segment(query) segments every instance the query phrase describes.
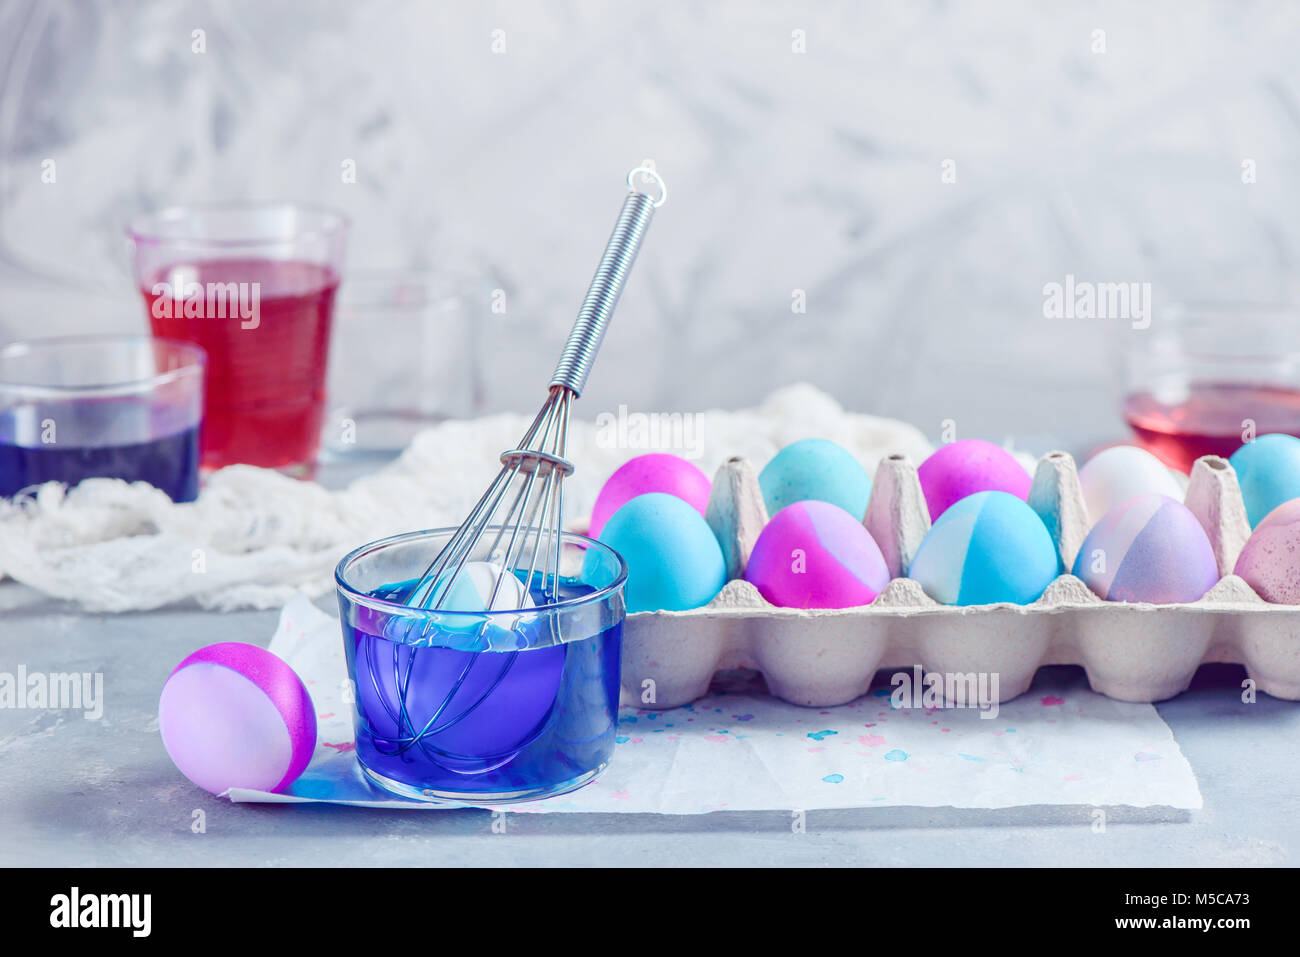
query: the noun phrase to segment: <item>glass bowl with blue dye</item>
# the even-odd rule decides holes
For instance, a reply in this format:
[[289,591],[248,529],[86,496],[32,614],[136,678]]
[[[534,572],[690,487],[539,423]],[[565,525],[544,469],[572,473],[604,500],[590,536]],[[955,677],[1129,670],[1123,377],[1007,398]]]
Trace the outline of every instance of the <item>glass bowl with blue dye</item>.
[[[627,566],[617,552],[592,539],[564,532],[560,548],[558,600],[550,600],[551,573],[536,573],[529,589],[535,607],[485,612],[415,610],[402,602],[456,529],[448,528],[402,534],[368,544],[343,557],[335,573],[356,733],[356,756],[365,774],[378,786],[405,797],[437,803],[482,805],[533,800],[565,793],[590,782],[605,769],[615,748]],[[498,530],[490,527],[480,541],[486,550]]]
[[199,490],[199,458],[206,356],[201,348],[190,343],[132,335],[84,335],[16,342],[0,348],[0,496],[9,497],[50,480],[73,486],[89,478],[110,478],[151,483],[179,503],[195,500]]

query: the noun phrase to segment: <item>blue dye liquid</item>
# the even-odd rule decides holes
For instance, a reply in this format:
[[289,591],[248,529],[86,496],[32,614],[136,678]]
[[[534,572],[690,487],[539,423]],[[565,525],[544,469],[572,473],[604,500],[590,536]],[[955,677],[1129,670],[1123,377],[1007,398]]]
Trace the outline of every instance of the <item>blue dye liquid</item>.
[[[91,476],[148,482],[179,503],[197,499],[199,480],[199,424],[183,427],[157,419],[169,415],[137,401],[105,400],[92,402],[11,409],[0,412],[0,496],[10,497],[27,487],[54,480],[71,486]],[[136,436],[161,433],[161,437],[145,440],[133,440]]]
[[[412,647],[344,624],[345,651],[356,686],[356,755],[368,771],[418,791],[459,795],[534,797],[561,791],[607,763],[614,749],[618,705],[622,622],[597,635],[574,642],[517,650],[473,651],[441,647]],[[397,601],[410,592],[413,581],[373,591],[371,596]],[[561,586],[561,598],[572,599],[594,591],[589,586]],[[541,606],[546,598],[534,590],[533,599]]]

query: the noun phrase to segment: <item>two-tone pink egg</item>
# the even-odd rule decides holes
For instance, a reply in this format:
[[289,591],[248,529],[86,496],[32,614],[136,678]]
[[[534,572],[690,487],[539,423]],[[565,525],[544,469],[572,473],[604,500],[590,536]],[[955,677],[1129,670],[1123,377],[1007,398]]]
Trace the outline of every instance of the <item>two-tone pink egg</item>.
[[180,662],[165,682],[159,703],[159,727],[165,748],[179,770],[195,784],[217,795],[238,787],[282,793],[307,767],[316,745],[316,714],[308,691],[294,670],[275,654],[258,646],[236,642],[222,642],[203,647]]
[[880,548],[861,522],[844,509],[826,502],[811,500],[793,503],[777,513],[761,531],[749,558],[744,575],[770,603],[788,608],[844,608],[870,604],[889,581],[889,572]]

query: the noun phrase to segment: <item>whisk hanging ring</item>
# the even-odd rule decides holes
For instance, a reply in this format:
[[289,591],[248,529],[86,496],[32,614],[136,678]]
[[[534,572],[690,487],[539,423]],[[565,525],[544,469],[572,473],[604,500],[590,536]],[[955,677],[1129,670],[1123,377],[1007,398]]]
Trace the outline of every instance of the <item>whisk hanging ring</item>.
[[655,209],[661,206],[667,201],[668,191],[665,182],[654,168],[647,166],[639,166],[629,172],[627,179],[629,190],[636,192],[642,192],[635,181],[638,175],[651,180],[659,187],[659,197],[651,204]]

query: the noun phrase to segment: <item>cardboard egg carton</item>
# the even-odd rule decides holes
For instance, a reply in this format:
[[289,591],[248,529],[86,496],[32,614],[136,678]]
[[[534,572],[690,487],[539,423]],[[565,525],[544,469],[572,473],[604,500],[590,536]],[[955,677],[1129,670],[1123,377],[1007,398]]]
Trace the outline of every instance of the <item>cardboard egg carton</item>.
[[[850,702],[867,692],[878,669],[922,669],[944,675],[996,675],[998,702],[1025,693],[1040,665],[1081,664],[1094,690],[1119,700],[1148,703],[1173,697],[1188,687],[1198,666],[1206,662],[1241,663],[1260,690],[1284,699],[1300,700],[1300,606],[1269,604],[1231,571],[1251,531],[1235,474],[1225,459],[1209,455],[1194,463],[1184,501],[1208,533],[1222,578],[1215,587],[1195,603],[1176,605],[1104,602],[1072,574],[1058,576],[1035,603],[957,607],[938,604],[904,573],[931,524],[915,465],[904,455],[887,456],[878,467],[864,523],[881,548],[894,578],[870,606],[813,611],[773,606],[742,576],[748,557],[768,518],[754,468],[746,459],[734,457],[719,468],[705,516],[723,546],[730,580],[710,604],[692,610],[631,613],[626,617],[622,669],[624,703],[661,710],[685,704],[705,694],[717,669],[744,668],[761,671],[772,694],[797,705],[825,707]],[[1038,462],[1028,502],[1048,526],[1065,569],[1070,567],[1091,525],[1072,456],[1050,451]]]

